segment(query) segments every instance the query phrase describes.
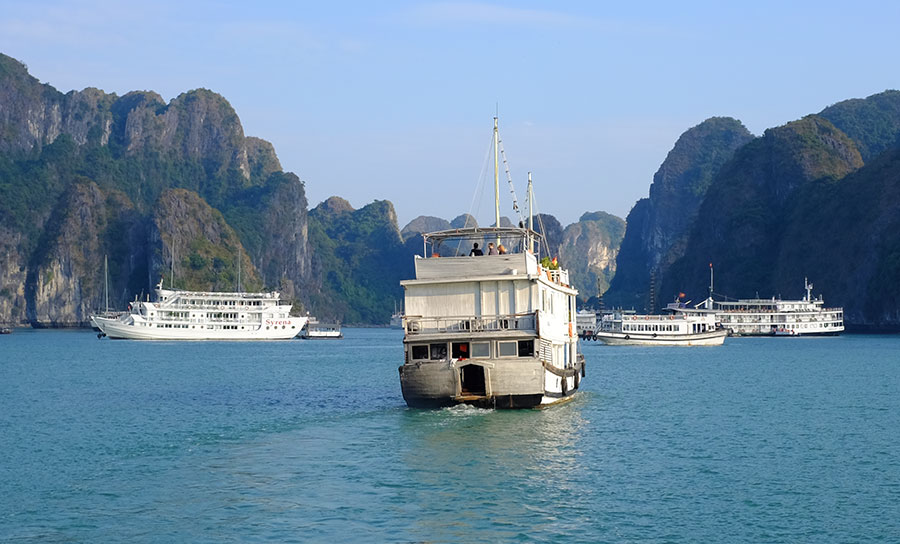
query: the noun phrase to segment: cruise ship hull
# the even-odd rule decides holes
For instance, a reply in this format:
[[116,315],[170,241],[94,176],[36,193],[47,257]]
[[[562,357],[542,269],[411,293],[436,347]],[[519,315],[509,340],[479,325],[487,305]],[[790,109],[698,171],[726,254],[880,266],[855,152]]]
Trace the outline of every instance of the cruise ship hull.
[[437,408],[463,404],[487,408],[534,408],[558,403],[570,399],[578,390],[584,371],[583,361],[568,369],[549,368],[537,359],[530,361],[496,359],[484,362],[458,361],[417,362],[405,364],[399,368],[402,394],[408,405],[414,408]]
[[245,330],[191,328],[140,327],[118,319],[109,319],[96,316],[91,316],[92,324],[110,339],[155,340],[281,340],[291,339],[296,336],[306,323],[307,318],[303,317],[290,318],[290,323],[278,328],[267,329],[261,326],[253,327],[245,324]]
[[693,334],[671,335],[630,333],[612,332],[597,332],[593,338],[609,345],[649,345],[672,346],[709,346],[722,345],[725,338],[728,334],[728,330],[716,330],[707,332]]

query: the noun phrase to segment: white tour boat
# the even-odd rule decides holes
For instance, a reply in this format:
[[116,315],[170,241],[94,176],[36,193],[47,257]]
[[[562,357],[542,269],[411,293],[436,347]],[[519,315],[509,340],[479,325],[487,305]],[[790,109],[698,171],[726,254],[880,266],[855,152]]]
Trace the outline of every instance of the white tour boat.
[[593,336],[597,326],[597,320],[598,314],[595,310],[581,309],[576,314],[576,334],[582,338],[589,338]]
[[390,320],[389,328],[394,329],[402,329],[402,323],[403,313],[402,308],[398,311],[395,303],[395,308]]
[[342,339],[343,337],[340,323],[324,323],[320,322],[312,316],[299,336],[304,339]]
[[[528,227],[497,227],[456,229],[424,234],[424,257],[415,257],[415,278],[400,282],[405,291],[403,325],[405,362],[399,369],[402,394],[409,406],[425,408],[464,404],[493,408],[532,408],[557,403],[571,398],[578,389],[584,373],[584,358],[579,352],[574,320],[577,291],[571,284],[567,270],[542,267],[534,246],[540,239],[529,219]],[[467,255],[475,243],[496,242],[509,243],[510,252],[503,254]],[[499,224],[497,149],[498,145],[496,117],[494,126],[496,226]]]
[[289,316],[291,305],[280,303],[278,292],[258,293],[230,292],[199,292],[164,289],[161,280],[155,291],[155,302],[136,300],[130,304],[128,311],[117,317],[91,316],[91,322],[102,334],[114,339],[179,340],[267,340],[290,339],[297,335],[307,322],[307,317]]
[[697,313],[692,314],[680,313],[665,315],[639,315],[622,312],[614,312],[603,316],[594,335],[595,339],[611,345],[655,345],[678,346],[700,346],[721,345],[729,332],[717,326],[715,314]]
[[[762,299],[758,298],[727,301],[713,299],[712,278],[710,284],[710,296],[689,311],[694,312],[701,311],[713,313],[722,326],[735,336],[787,336],[836,335],[844,331],[843,308],[825,308],[822,296],[813,299],[812,293],[813,285],[804,279],[806,295],[799,300],[782,300],[778,298]],[[675,311],[686,311],[681,304],[682,308],[671,308]]]

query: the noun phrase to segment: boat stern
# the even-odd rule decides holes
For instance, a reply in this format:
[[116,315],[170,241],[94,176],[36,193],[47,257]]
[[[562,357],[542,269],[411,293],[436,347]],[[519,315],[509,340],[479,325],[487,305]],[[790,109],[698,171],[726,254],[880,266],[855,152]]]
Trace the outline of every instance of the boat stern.
[[414,408],[437,408],[459,404],[467,404],[487,408],[530,408],[540,405],[544,396],[543,378],[544,372],[540,361],[504,360],[494,359],[490,361],[459,360],[449,361],[419,361],[407,363],[399,367],[402,394],[408,405]]

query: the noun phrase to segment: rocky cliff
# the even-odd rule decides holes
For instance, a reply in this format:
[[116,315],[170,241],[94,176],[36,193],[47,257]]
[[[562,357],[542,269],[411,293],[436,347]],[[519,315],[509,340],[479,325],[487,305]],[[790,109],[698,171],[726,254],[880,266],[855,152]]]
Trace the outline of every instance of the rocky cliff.
[[289,297],[302,297],[303,287],[314,284],[304,183],[296,176],[282,171],[273,147],[263,140],[244,136],[238,116],[224,98],[204,88],[184,93],[167,104],[156,92],[132,92],[121,97],[91,88],[64,94],[30,76],[22,63],[0,54],[0,252],[0,322],[15,324],[29,322],[37,326],[64,326],[84,324],[90,311],[98,308],[104,256],[109,258],[112,303],[120,309],[130,297],[148,291],[171,265],[170,250],[175,249],[176,269],[182,268],[184,286],[209,289],[232,286],[237,253],[244,255],[244,286],[279,288]]
[[[155,206],[149,234],[150,256],[149,271],[157,271],[168,280],[167,284],[179,289],[194,290],[236,291],[240,288],[251,292],[261,290],[263,285],[255,268],[233,229],[226,222],[221,212],[212,208],[196,193],[183,189],[170,189],[163,193]],[[160,278],[151,276],[150,281],[154,284]]]
[[401,238],[393,205],[387,201],[378,201],[356,210],[344,199],[332,197],[309,212],[310,241],[314,252],[314,275],[318,282],[312,293],[311,304],[319,309],[318,317],[328,319],[340,318],[352,323],[388,324],[394,303],[403,298],[399,280],[413,278],[413,258]]
[[[119,192],[105,192],[95,183],[86,179],[80,179],[71,185],[59,200],[25,269],[25,280],[21,287],[24,292],[24,305],[16,305],[7,321],[19,322],[26,321],[35,326],[83,326],[88,324],[90,313],[105,308],[108,282],[108,292],[111,308],[121,307],[123,301],[129,294],[129,286],[136,284],[136,277],[144,276],[146,224],[126,196]],[[104,275],[104,262],[109,261],[109,280]]]
[[[722,167],[709,189],[692,228],[683,257],[670,268],[661,285],[663,296],[684,292],[703,298],[708,288],[708,263],[714,263],[716,270],[716,291],[734,297],[785,295],[798,295],[802,288],[803,276],[810,276],[815,281],[823,272],[822,268],[807,267],[788,283],[773,272],[786,265],[781,254],[792,246],[806,247],[804,243],[789,234],[802,191],[823,184],[835,184],[862,166],[862,159],[853,141],[823,117],[809,116],[783,126],[767,130],[764,135],[738,150],[731,161]],[[803,241],[819,235],[834,240],[844,236],[845,232],[821,230],[809,223],[799,227],[806,231]],[[830,301],[837,303],[834,290],[819,281],[818,286],[825,289]]]
[[584,213],[577,223],[567,226],[563,233],[560,254],[563,264],[569,268],[573,282],[582,300],[588,300],[608,290],[610,280],[616,275],[616,259],[625,231],[625,221],[618,217],[604,212]]
[[867,162],[884,152],[900,145],[900,91],[889,90],[861,99],[851,99],[840,102],[822,110],[818,115],[829,121],[854,141],[863,160]]
[[683,253],[685,237],[713,178],[723,164],[732,157],[734,151],[752,140],[752,135],[739,121],[725,117],[713,117],[683,133],[654,176],[647,199],[639,200],[626,219],[627,227],[616,267],[617,273],[604,297],[605,305],[651,310],[659,305],[657,296],[650,297],[651,284],[664,275],[667,267]]

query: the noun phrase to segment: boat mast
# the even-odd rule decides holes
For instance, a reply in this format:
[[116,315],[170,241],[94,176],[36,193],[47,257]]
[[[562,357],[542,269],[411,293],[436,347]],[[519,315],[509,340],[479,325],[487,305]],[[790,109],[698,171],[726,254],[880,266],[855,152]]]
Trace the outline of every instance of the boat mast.
[[108,289],[108,255],[105,255],[104,265],[105,275],[105,310],[108,314],[109,310]]
[[171,254],[171,261],[170,282],[174,290],[174,279],[175,257],[175,248],[174,237],[172,247],[170,252]]
[[528,200],[529,204],[528,235],[528,248],[531,253],[534,254],[533,218],[534,217],[533,210],[533,192],[531,171],[528,171]]
[[[494,118],[494,178],[495,200],[495,225],[498,229],[500,226],[499,189],[499,137],[498,118],[496,115]],[[500,237],[498,233],[496,242],[499,247],[500,241]]]
[[710,271],[710,277],[709,296],[707,300],[707,309],[713,309],[713,289],[714,289],[713,285],[714,273],[713,265],[710,261],[709,265]]
[[241,292],[241,252],[239,247],[238,249],[238,254],[237,259],[238,257],[237,266],[237,288],[238,292]]

